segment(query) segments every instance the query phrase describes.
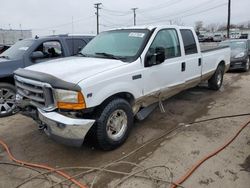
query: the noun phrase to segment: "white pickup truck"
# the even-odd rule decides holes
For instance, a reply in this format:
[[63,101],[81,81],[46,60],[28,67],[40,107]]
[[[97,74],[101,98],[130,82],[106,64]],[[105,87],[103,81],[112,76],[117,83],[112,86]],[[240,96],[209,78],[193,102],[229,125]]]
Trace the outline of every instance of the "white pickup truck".
[[230,62],[230,49],[226,47],[201,51],[197,36],[192,28],[175,26],[157,26],[124,28],[103,32],[93,39],[77,56],[34,65],[24,69],[18,69],[15,73],[15,80],[17,91],[16,100],[23,113],[37,121],[40,127],[52,138],[62,143],[74,146],[81,146],[87,135],[94,137],[101,149],[108,150],[116,148],[125,142],[133,125],[134,118],[143,119],[152,111],[155,103],[162,107],[162,101],[188,88],[194,87],[203,81],[208,81],[208,87],[217,91],[222,85],[224,73],[228,70]]

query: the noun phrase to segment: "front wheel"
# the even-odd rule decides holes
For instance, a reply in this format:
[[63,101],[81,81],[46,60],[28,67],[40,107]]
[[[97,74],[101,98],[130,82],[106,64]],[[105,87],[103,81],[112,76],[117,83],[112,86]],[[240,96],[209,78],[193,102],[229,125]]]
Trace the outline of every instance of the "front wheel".
[[103,107],[99,116],[99,117],[96,122],[96,132],[97,142],[100,148],[104,150],[111,150],[116,148],[123,144],[126,140],[133,125],[133,114],[131,106],[127,101],[123,99],[117,98],[108,103],[105,107]]
[[3,117],[9,116],[15,113],[16,108],[15,101],[15,88],[12,84],[4,83],[0,83],[0,118]]
[[208,87],[213,90],[219,90],[221,88],[223,81],[224,71],[224,67],[221,65],[219,65],[216,70],[214,74],[208,81]]

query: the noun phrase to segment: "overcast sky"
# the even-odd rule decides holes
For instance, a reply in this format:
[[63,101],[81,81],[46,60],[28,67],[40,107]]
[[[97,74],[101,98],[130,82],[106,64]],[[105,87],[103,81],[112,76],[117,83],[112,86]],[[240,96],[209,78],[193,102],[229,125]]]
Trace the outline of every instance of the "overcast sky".
[[[54,29],[55,34],[70,33],[96,33],[96,18],[95,14],[94,3],[102,3],[100,14],[100,31],[122,26],[129,26],[133,25],[133,14],[131,8],[135,7],[138,8],[137,13],[137,25],[156,24],[170,24],[169,20],[189,26],[193,26],[195,22],[200,20],[204,22],[205,25],[212,23],[226,23],[227,19],[227,4],[228,0],[144,0],[93,0],[23,0],[0,0],[0,28],[5,28],[20,29],[20,24],[22,29],[33,29],[33,35],[45,35],[52,34]],[[238,23],[245,22],[250,20],[250,13],[249,9],[250,5],[250,0],[232,0],[232,23]]]

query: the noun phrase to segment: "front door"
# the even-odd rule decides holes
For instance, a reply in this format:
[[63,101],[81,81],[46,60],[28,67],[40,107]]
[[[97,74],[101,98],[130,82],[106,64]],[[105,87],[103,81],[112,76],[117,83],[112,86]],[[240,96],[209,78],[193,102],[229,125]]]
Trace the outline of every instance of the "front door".
[[156,48],[160,48],[165,50],[165,60],[163,63],[149,67],[145,67],[144,72],[145,81],[144,86],[144,95],[153,95],[152,97],[164,99],[167,96],[179,91],[181,86],[184,82],[182,66],[183,59],[181,51],[179,39],[177,31],[174,29],[163,29],[158,32],[156,36],[149,49],[145,58],[147,58],[148,55],[156,53]]

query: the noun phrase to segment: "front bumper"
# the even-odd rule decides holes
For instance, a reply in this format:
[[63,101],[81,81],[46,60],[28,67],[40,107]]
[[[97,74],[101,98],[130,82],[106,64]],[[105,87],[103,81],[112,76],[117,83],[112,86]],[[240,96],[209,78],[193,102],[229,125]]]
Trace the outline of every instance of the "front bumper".
[[247,60],[245,59],[234,59],[232,60],[231,58],[230,66],[230,70],[242,69],[246,67],[245,66]]
[[67,117],[56,112],[45,112],[39,109],[38,110],[38,118],[42,123],[46,125],[45,132],[48,136],[60,143],[71,146],[80,147],[82,144],[86,135],[95,122],[95,120],[87,119],[76,119],[68,117]]

